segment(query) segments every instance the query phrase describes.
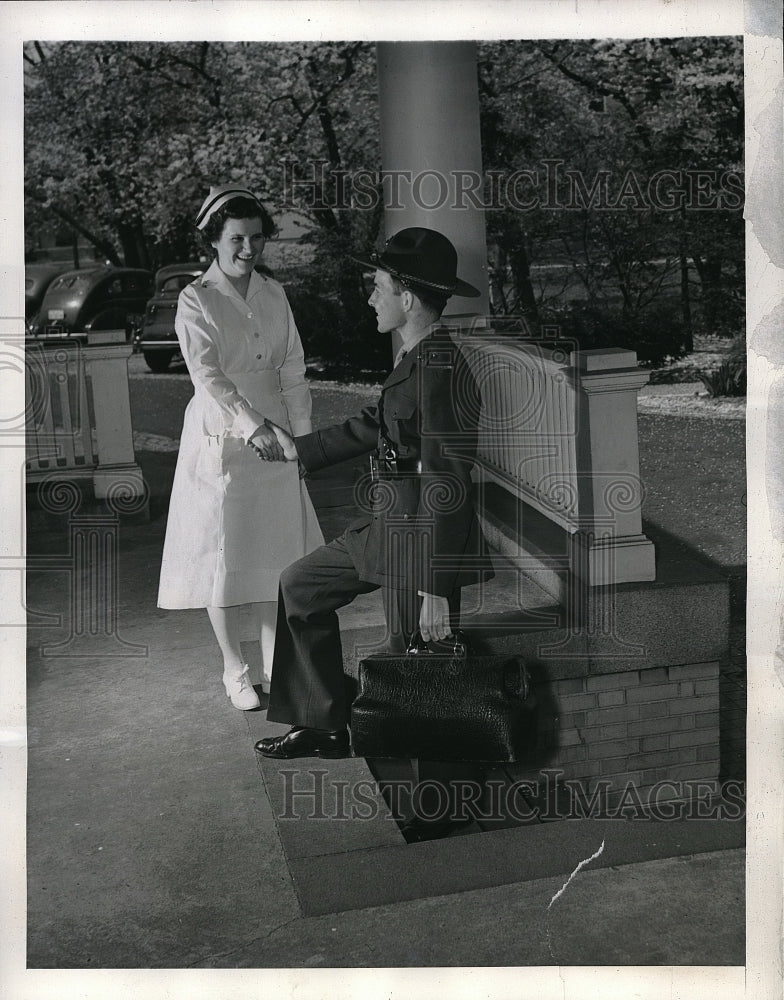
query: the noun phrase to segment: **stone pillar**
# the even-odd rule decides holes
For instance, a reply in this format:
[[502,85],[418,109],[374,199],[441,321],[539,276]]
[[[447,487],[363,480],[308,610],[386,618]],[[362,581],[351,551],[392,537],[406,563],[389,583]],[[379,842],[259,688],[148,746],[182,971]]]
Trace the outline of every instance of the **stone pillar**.
[[617,584],[633,581],[651,581],[655,579],[655,557],[653,544],[642,532],[641,512],[643,491],[640,478],[637,418],[637,392],[648,380],[647,373],[639,369],[635,352],[617,348],[572,352],[571,360],[578,386],[577,445],[576,463],[578,487],[578,530],[572,537],[572,570],[577,578],[592,586]]
[[457,249],[460,275],[483,293],[479,299],[451,298],[443,315],[487,315],[489,308],[486,239],[481,183],[482,169],[476,53],[475,42],[386,42],[377,44],[382,169],[386,176],[384,186],[386,237],[405,227],[420,226],[438,229],[451,240]]

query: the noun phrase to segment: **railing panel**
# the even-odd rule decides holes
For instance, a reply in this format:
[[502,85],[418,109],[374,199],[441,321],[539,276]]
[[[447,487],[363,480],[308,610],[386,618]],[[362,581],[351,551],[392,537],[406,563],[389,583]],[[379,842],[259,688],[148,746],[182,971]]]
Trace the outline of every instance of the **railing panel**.
[[553,359],[553,352],[534,344],[509,341],[494,342],[491,336],[472,339],[466,353],[482,392],[483,404],[477,458],[483,473],[564,526],[575,527],[577,516],[577,496],[574,488],[576,448],[570,440],[575,432],[575,397],[565,353],[561,351],[557,361]]
[[67,469],[90,469],[96,462],[93,439],[95,428],[89,417],[88,396],[82,345],[70,344],[46,349],[43,345],[28,346],[26,372],[26,388],[28,403],[27,430],[27,468],[30,473]]
[[484,478],[497,483],[570,533],[573,556],[572,571],[594,585],[655,579],[653,546],[641,531],[642,485],[640,481],[636,421],[636,394],[648,377],[638,369],[635,352],[618,349],[568,352],[556,342],[547,346],[519,339],[510,339],[487,330],[481,336],[456,334],[476,377],[483,398],[476,463]]
[[147,488],[134,456],[127,364],[132,349],[125,341],[124,331],[103,331],[87,335],[87,342],[28,342],[26,353],[26,440],[27,446],[26,467],[28,482],[91,476],[97,498],[108,498],[123,504],[130,513],[133,498],[140,498],[144,506]]

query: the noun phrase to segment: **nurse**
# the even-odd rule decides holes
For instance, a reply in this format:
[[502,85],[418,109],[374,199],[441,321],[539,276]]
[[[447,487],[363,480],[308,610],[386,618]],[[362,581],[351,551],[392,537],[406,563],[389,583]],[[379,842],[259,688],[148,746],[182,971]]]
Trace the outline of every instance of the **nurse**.
[[181,292],[175,322],[179,344],[194,386],[194,395],[186,409],[171,497],[161,568],[158,606],[165,609],[206,608],[223,657],[223,685],[234,707],[244,711],[260,706],[240,647],[240,613],[242,605],[252,605],[262,653],[262,690],[269,692],[274,646],[279,577],[282,569],[324,543],[316,515],[295,463],[286,462],[274,426],[297,436],[311,432],[311,396],[306,382],[303,349],[284,290],[278,282],[254,269],[275,224],[255,195],[244,185],[213,187],[198,212],[196,225],[215,259],[207,271]]

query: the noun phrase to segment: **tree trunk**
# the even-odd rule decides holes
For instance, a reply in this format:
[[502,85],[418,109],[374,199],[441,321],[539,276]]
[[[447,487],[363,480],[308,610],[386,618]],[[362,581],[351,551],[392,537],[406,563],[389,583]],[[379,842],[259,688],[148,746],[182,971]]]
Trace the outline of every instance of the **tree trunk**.
[[689,267],[688,258],[685,254],[681,254],[679,259],[680,273],[681,309],[683,324],[683,339],[684,347],[687,353],[692,353],[694,349],[689,282]]
[[706,332],[710,334],[718,331],[721,326],[720,320],[722,308],[723,291],[722,286],[722,272],[723,258],[721,254],[714,253],[702,258],[696,255],[693,259],[700,278],[703,320]]
[[681,308],[684,336],[684,347],[687,353],[692,353],[694,349],[689,276],[689,261],[687,253],[687,243],[686,212],[685,205],[681,209],[681,226],[679,255]]
[[518,311],[531,320],[536,321],[538,317],[537,305],[530,276],[530,263],[525,246],[521,239],[509,253],[509,260],[518,306]]
[[505,282],[507,271],[507,253],[500,244],[496,243],[495,248],[495,265],[490,272],[490,295],[491,311],[498,316],[507,313],[507,303],[505,291]]
[[36,200],[45,208],[69,225],[75,233],[81,234],[90,244],[100,251],[101,255],[115,266],[121,266],[121,262],[114,246],[106,240],[94,234],[83,225],[67,210],[48,200],[44,195],[39,195],[36,191],[27,190],[27,194]]
[[123,254],[126,267],[136,267],[150,269],[150,259],[141,223],[136,222],[131,224],[119,224],[118,233],[123,250]]

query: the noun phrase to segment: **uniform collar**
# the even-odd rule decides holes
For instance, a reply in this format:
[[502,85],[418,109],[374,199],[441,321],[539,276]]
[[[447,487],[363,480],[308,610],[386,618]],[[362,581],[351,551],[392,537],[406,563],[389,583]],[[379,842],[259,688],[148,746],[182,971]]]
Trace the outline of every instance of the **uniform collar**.
[[414,365],[417,361],[422,343],[432,336],[432,331],[428,331],[424,336],[410,346],[406,348],[406,354],[398,362],[383,384],[382,388],[385,389],[408,378]]
[[250,301],[259,291],[266,281],[264,277],[254,270],[251,274],[246,299],[242,297],[220,267],[216,258],[202,276],[200,280],[201,287],[212,288],[231,298],[245,309]]

